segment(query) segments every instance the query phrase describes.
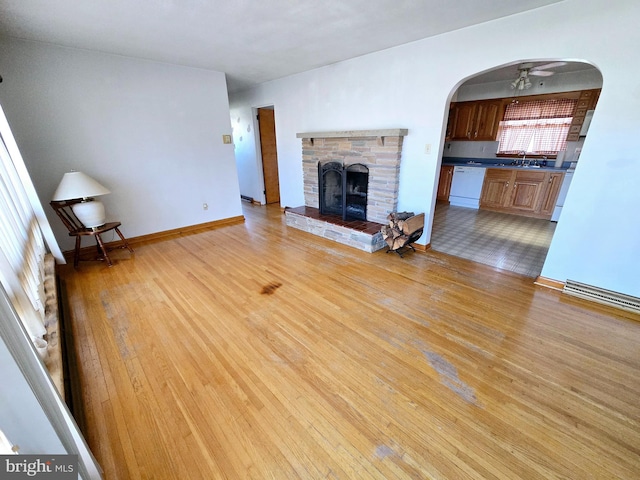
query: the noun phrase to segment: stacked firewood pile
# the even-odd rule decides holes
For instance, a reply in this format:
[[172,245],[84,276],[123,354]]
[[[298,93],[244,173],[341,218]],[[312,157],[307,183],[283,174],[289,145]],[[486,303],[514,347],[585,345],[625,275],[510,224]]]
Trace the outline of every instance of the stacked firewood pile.
[[381,230],[382,235],[390,250],[397,250],[406,245],[412,232],[409,230],[409,226],[406,222],[406,220],[414,216],[414,212],[392,212],[386,217],[389,221],[388,225],[384,225]]

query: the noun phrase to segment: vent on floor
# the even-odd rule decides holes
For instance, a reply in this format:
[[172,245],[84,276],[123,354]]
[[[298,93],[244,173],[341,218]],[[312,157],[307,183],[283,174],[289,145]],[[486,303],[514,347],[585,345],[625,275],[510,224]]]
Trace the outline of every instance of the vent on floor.
[[627,295],[584,284],[571,280],[567,280],[564,287],[563,292],[575,296],[634,312],[640,314],[640,298]]

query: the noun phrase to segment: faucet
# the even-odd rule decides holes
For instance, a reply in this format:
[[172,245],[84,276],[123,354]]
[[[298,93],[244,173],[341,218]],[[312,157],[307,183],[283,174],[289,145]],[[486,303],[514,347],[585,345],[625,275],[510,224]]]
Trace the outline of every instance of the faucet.
[[[520,151],[518,154],[518,156],[522,156],[522,160],[521,158],[520,163],[523,167],[524,165],[524,164],[526,156],[526,152],[524,151]],[[516,165],[518,162],[519,161],[516,161]]]

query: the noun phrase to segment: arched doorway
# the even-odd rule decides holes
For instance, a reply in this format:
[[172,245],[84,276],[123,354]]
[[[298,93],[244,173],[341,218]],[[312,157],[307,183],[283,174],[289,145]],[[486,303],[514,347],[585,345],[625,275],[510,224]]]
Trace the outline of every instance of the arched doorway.
[[[598,69],[586,62],[555,60],[522,61],[499,67],[467,79],[453,93],[442,160],[442,166],[430,246],[435,250],[532,277],[540,274],[584,141],[602,83],[602,77]],[[563,99],[570,100],[573,106],[568,117],[566,107],[562,119],[546,111],[536,120],[523,120],[531,109],[542,109],[559,104]],[[539,141],[542,134],[550,143],[552,130],[556,133],[552,147]],[[513,138],[526,130],[527,138],[516,143]],[[557,130],[556,125],[562,125],[563,131]]]

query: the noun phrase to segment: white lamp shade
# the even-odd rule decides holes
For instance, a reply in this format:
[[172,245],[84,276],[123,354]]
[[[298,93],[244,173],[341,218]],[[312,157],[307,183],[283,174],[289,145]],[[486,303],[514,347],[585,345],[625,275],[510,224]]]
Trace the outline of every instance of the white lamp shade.
[[90,201],[85,201],[72,205],[72,209],[78,220],[87,228],[99,227],[105,224],[106,218],[104,205],[99,201],[92,200]]
[[52,198],[53,201],[59,201],[83,198],[93,197],[110,193],[108,189],[89,176],[81,172],[69,172],[64,174],[62,179]]

